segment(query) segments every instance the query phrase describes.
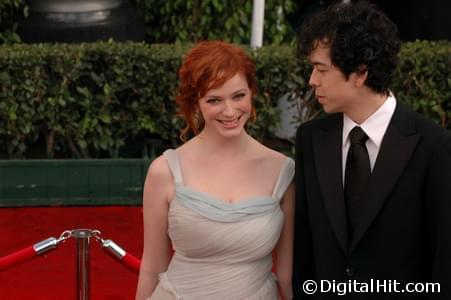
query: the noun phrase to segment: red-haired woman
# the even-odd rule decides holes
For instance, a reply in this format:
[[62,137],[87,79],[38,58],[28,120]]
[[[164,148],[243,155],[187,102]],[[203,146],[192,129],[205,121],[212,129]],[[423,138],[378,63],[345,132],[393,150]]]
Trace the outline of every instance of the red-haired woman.
[[[136,299],[168,300],[177,299],[194,300],[223,299],[289,299],[293,296],[291,291],[294,188],[292,183],[295,161],[262,145],[246,133],[245,125],[255,114],[252,102],[256,92],[255,68],[253,63],[241,48],[218,40],[198,43],[187,55],[179,71],[180,84],[176,100],[180,113],[187,125],[181,134],[185,142],[180,148],[168,150],[151,163],[144,187],[143,211],[144,215],[144,247]],[[194,136],[186,142],[186,136],[191,130]],[[171,244],[175,251],[171,259]],[[271,271],[274,266],[276,277]]]

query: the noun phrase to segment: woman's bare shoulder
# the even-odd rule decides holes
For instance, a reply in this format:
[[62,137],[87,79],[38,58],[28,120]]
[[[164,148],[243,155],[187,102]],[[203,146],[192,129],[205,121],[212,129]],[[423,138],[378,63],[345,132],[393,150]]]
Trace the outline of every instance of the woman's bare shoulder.
[[[174,180],[168,164],[165,157],[162,155],[152,161],[149,167],[146,178],[144,186],[143,197],[143,204],[148,205],[153,205],[156,203],[161,203],[168,202],[172,199],[174,194],[175,186]],[[165,201],[156,201],[159,199],[163,200]]]
[[148,171],[147,175],[153,179],[151,180],[155,180],[159,182],[164,181],[172,180],[172,176],[166,158],[162,155],[153,160],[150,165]]
[[287,158],[287,156],[279,152],[264,145],[257,141],[256,142],[256,153],[258,153],[258,157],[263,160],[266,161],[272,162],[276,164],[282,164]]
[[175,149],[175,153],[176,152],[178,157],[184,161],[191,161],[197,157],[198,157],[200,153],[202,153],[200,144],[199,143],[198,139],[192,138],[186,142]]

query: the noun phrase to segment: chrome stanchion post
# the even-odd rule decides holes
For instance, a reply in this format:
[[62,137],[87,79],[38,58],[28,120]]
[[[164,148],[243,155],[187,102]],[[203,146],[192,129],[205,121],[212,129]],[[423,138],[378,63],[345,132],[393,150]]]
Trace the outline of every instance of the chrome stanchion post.
[[72,237],[76,238],[77,244],[77,299],[82,300],[89,300],[90,296],[90,238],[96,233],[92,230],[88,229],[78,229],[72,231]]

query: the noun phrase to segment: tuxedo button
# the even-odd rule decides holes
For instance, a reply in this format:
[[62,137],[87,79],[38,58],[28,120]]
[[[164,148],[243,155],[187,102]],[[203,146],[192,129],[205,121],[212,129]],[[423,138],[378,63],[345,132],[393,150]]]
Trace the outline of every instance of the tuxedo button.
[[350,277],[354,275],[355,272],[353,268],[351,267],[347,267],[345,270],[346,275]]

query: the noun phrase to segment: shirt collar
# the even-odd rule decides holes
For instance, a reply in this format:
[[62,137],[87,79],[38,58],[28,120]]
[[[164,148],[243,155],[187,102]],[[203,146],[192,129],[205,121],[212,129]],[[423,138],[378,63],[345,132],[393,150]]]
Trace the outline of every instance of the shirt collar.
[[396,100],[394,96],[390,93],[385,102],[381,105],[377,111],[376,111],[361,124],[360,125],[356,123],[352,120],[345,114],[343,114],[343,146],[347,144],[349,141],[348,137],[351,130],[356,126],[360,126],[367,135],[370,141],[372,142],[379,148],[386,130],[388,126],[396,107]]

